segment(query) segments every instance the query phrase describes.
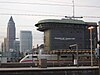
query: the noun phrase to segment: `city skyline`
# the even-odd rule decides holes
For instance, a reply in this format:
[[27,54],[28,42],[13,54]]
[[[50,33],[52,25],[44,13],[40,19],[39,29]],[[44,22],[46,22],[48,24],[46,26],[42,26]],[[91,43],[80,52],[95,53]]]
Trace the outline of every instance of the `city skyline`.
[[[1,29],[0,34],[1,32],[0,37],[0,44],[2,43],[4,38],[8,36],[6,36],[7,32],[7,24],[10,17],[11,16],[12,16],[15,22],[16,26],[16,37],[19,38],[20,29],[21,30],[28,30],[32,31],[33,36],[34,35],[33,39],[34,43],[32,43],[36,46],[38,44],[42,44],[43,42],[43,33],[36,30],[37,28],[34,26],[39,20],[53,18],[57,19],[61,19],[65,17],[63,16],[72,16],[72,0],[68,1],[70,0],[62,0],[64,1],[58,0],[29,0],[30,1],[22,0],[23,1],[17,0],[9,0],[11,1],[4,0],[0,0],[0,18],[1,16],[0,21],[1,19],[0,26]],[[99,0],[91,0],[93,1],[89,0],[88,1],[86,0],[79,0],[75,1],[75,16],[85,16],[85,17],[81,20],[94,22],[98,23],[98,22],[100,19],[100,18],[92,18],[92,16],[97,17],[99,16],[100,12],[99,10],[100,8],[99,4],[100,2]],[[91,18],[86,18],[86,16],[91,16],[89,17]],[[57,14],[58,16],[58,17],[56,16]],[[92,12],[94,13],[91,13]]]

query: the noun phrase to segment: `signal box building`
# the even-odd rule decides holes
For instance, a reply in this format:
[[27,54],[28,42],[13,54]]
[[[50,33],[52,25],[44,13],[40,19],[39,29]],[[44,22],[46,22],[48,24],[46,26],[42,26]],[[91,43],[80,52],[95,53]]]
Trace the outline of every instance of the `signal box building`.
[[97,23],[93,22],[84,22],[83,20],[67,19],[60,19],[62,20],[54,19],[43,19],[45,20],[41,20],[36,24],[34,25],[39,28],[37,30],[44,32],[44,46],[45,50],[56,50],[65,49],[69,49],[69,46],[75,44],[79,45],[78,46],[78,49],[90,49],[90,44],[91,46],[90,39],[90,29],[89,31],[88,27],[93,26],[94,28],[92,30],[92,46],[94,50],[96,48],[97,40]]

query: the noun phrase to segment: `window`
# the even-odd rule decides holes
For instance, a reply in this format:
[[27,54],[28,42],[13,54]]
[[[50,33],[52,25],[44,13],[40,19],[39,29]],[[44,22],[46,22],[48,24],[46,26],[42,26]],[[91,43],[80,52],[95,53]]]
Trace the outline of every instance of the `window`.
[[67,56],[61,56],[61,58],[67,58]]
[[37,58],[37,56],[32,56],[32,58]]

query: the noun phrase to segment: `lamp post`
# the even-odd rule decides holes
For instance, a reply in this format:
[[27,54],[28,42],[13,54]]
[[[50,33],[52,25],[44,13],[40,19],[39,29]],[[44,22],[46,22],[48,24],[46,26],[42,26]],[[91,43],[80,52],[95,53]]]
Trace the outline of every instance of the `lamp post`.
[[90,43],[91,55],[91,66],[93,66],[93,61],[92,50],[93,52],[92,47],[92,31],[94,27],[92,26],[88,27],[88,28],[90,31]]

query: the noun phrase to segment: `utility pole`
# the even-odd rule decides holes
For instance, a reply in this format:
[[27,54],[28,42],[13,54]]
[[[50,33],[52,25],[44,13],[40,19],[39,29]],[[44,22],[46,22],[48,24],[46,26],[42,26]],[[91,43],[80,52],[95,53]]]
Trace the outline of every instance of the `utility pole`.
[[74,7],[75,9],[74,1],[75,0],[71,1],[73,2],[73,18],[75,15],[75,10]]

